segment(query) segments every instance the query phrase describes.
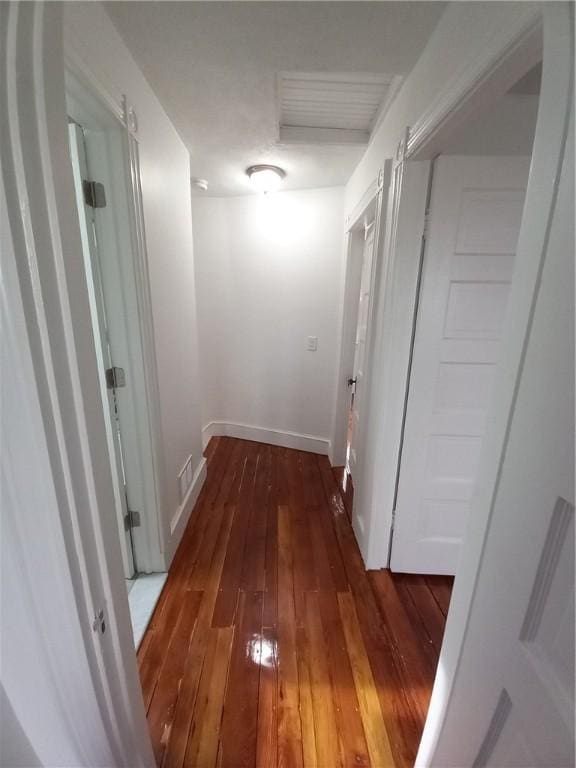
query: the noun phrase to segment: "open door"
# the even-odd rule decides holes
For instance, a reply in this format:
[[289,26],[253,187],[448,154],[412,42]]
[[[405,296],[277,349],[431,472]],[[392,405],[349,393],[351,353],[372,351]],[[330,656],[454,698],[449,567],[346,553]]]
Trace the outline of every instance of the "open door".
[[364,226],[364,245],[362,253],[362,264],[357,317],[357,326],[355,340],[353,376],[348,380],[351,395],[349,412],[346,469],[352,480],[352,485],[357,480],[359,427],[361,422],[361,414],[366,406],[367,382],[366,377],[367,363],[367,343],[370,301],[373,281],[373,269],[375,234],[374,219]]
[[451,575],[455,573],[479,459],[491,397],[492,384],[498,361],[529,169],[529,157],[472,157],[442,156],[435,162],[420,296],[406,414],[391,553],[391,570],[401,572]]

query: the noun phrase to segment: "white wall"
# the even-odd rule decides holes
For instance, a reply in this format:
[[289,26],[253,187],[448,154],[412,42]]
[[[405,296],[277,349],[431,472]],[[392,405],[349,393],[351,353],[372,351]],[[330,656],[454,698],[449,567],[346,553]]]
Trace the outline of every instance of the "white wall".
[[[193,197],[194,240],[198,306],[203,423],[206,437],[221,433],[234,434],[327,452],[331,434],[339,349],[341,272],[343,267],[343,188],[322,189],[227,198]],[[234,427],[210,426],[215,421],[280,433],[241,431]],[[318,336],[317,352],[306,350],[307,336]],[[314,441],[293,440],[286,432],[315,437]]]
[[474,119],[461,126],[448,136],[445,154],[454,155],[503,156],[529,156],[532,152],[539,100],[537,95],[510,94],[503,97],[484,111],[480,119]]
[[195,473],[201,467],[202,459],[197,349],[197,333],[189,176],[189,153],[100,3],[71,3],[64,4],[65,51],[78,51],[90,71],[118,103],[125,93],[137,113],[143,200],[157,357],[166,484],[161,512],[173,527],[178,517],[179,523],[167,541],[168,559],[173,554],[191,506],[180,509],[178,474],[190,454]]

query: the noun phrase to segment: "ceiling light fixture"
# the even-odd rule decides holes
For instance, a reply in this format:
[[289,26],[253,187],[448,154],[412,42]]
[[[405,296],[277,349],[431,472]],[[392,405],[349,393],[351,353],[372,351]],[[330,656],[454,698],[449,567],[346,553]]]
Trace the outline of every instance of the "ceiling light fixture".
[[286,174],[284,170],[277,166],[261,164],[252,166],[247,169],[246,173],[253,187],[258,191],[265,193],[271,192],[278,189]]

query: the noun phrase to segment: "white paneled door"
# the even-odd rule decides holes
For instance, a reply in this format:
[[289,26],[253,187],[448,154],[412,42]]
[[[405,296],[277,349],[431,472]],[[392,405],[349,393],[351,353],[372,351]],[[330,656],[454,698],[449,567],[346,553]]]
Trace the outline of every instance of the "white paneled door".
[[366,406],[366,388],[367,342],[370,302],[372,285],[375,233],[374,221],[370,226],[365,228],[365,238],[362,259],[361,281],[358,308],[354,361],[353,379],[349,381],[351,388],[351,401],[348,445],[347,456],[347,468],[353,482],[358,480],[358,448],[362,409]]
[[496,367],[498,362],[529,168],[529,158],[507,157],[442,157],[435,161],[426,248],[416,328],[397,495],[391,555],[391,570],[411,573],[454,574],[475,481]]

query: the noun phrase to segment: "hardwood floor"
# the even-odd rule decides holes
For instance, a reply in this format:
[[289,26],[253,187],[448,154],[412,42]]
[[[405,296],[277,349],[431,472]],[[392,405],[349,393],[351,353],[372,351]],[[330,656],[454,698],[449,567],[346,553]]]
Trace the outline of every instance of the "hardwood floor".
[[413,766],[427,709],[450,596],[451,580],[365,571],[333,471],[326,457],[229,438],[213,438],[207,449],[208,477],[173,563],[162,595],[138,652],[141,681],[156,760],[162,768],[249,767],[314,768]]

